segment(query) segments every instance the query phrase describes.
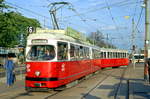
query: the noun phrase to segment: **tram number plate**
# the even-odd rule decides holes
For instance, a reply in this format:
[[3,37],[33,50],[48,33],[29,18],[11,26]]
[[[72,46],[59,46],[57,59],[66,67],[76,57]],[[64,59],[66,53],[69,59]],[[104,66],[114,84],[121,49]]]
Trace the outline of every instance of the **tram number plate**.
[[40,87],[41,85],[41,83],[35,83],[33,84],[37,87]]

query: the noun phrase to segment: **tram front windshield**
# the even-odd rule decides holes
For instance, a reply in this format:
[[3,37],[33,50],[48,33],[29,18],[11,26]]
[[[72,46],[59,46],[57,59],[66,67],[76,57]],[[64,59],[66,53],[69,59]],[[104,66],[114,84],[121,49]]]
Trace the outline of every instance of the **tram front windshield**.
[[39,61],[51,60],[55,58],[56,55],[55,54],[54,46],[50,45],[33,45],[30,50],[27,56],[27,58],[28,60]]

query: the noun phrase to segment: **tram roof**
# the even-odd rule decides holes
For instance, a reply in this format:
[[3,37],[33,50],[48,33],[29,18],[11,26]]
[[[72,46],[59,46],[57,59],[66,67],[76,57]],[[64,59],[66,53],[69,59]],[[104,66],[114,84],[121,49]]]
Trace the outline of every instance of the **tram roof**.
[[36,39],[49,39],[58,40],[62,40],[71,42],[83,44],[88,45],[90,45],[90,43],[83,41],[79,39],[76,39],[70,36],[66,35],[66,30],[56,30],[42,29],[38,29],[37,28],[36,33],[33,33],[29,35],[27,39],[29,40]]
[[111,52],[129,52],[127,50],[119,49],[115,49],[105,48],[101,48],[101,51],[108,52],[108,51]]
[[102,51],[118,52],[129,52],[127,50],[117,49],[103,48],[101,48],[97,46],[95,46],[85,41],[79,40],[81,39],[76,39],[70,36],[66,35],[67,30],[57,30],[43,29],[37,28],[36,33],[33,33],[29,35],[27,39],[29,40],[36,39],[46,39],[59,40],[57,41],[61,40],[71,42],[73,43],[84,44],[88,46],[90,46],[95,49],[99,50],[100,49]]

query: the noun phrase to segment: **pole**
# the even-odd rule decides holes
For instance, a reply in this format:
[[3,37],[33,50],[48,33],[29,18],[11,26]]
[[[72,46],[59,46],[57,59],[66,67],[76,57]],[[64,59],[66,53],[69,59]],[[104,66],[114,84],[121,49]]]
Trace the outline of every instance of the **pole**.
[[44,15],[44,28],[46,28],[46,19]]
[[149,51],[148,51],[150,48],[149,47],[149,42],[150,44],[149,40],[150,42],[150,36],[149,38],[150,34],[150,0],[145,0],[145,59],[146,59],[150,57],[149,55]]
[[95,45],[95,37],[96,33],[94,31],[93,33],[93,45]]
[[107,49],[109,47],[108,44],[109,37],[107,33],[107,38],[106,36],[107,42]]
[[135,68],[135,60],[134,56],[135,52],[135,31],[134,26],[135,22],[134,24],[134,17],[132,20],[132,63],[134,70]]
[[147,64],[148,63],[146,63],[148,58],[150,58],[149,49],[150,49],[149,45],[150,41],[149,43],[150,39],[150,36],[149,38],[150,34],[150,0],[145,0],[145,48],[144,52],[145,56],[145,60],[144,73],[144,77],[146,81],[147,79],[146,80],[147,76],[147,72],[150,72],[150,71],[147,71],[147,67],[148,69]]

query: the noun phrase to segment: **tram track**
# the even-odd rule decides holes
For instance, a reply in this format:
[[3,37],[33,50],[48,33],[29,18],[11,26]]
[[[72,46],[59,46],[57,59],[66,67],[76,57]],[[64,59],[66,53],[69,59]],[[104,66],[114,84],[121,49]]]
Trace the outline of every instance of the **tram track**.
[[[89,90],[87,94],[81,97],[81,99],[85,99],[83,98],[85,97],[92,91],[101,83],[110,76],[113,71],[111,73],[107,74],[107,76],[101,80],[99,80],[101,81],[97,83],[95,87],[90,90]],[[53,92],[49,95],[44,97],[44,99],[48,99],[60,93],[61,92],[63,92],[61,91],[51,91]],[[69,88],[67,88],[63,90],[64,91],[73,87],[76,87],[74,86],[73,86]],[[84,81],[86,80],[84,80],[79,83],[78,84],[82,83]],[[105,70],[104,70],[102,71],[107,71]],[[100,74],[102,73],[101,71]],[[88,78],[89,79],[92,77]],[[94,74],[94,73],[93,72],[93,74]],[[96,74],[95,73],[95,75],[96,75]]]
[[[102,83],[111,76],[112,76],[113,72],[114,72],[116,71],[112,71],[108,74],[106,74],[106,76],[98,82],[97,83],[97,84],[90,89],[88,90],[90,91],[86,92],[83,96],[82,95],[80,99],[86,99],[86,96],[87,98],[89,94],[90,96],[90,93],[94,91],[97,87],[101,86]],[[119,92],[119,90],[121,86],[123,79],[124,76],[127,69],[126,67],[125,70],[124,68],[121,74],[119,83],[116,88],[114,96],[114,99],[117,99]],[[44,97],[44,99],[49,99],[56,96],[57,95],[62,91],[55,91],[53,92],[49,95]],[[66,88],[65,90],[69,89],[70,88]],[[102,73],[104,72],[100,72],[100,74]],[[102,70],[105,71],[107,70]],[[71,86],[71,88],[72,88],[72,87]],[[64,90],[63,89],[63,91],[64,91]]]
[[126,72],[128,68],[128,66],[125,70],[124,68],[122,75],[121,73],[120,81],[117,87],[114,97],[114,99],[120,99],[118,97],[121,86]]
[[113,71],[109,73],[106,77],[101,80],[91,89],[84,95],[80,98],[82,99],[85,99],[86,97],[87,96],[95,89],[108,78],[113,72]]
[[59,93],[61,92],[52,92],[52,94],[44,97],[44,99],[48,99],[58,94]]
[[[101,80],[92,88],[84,95],[80,98],[82,99],[86,99],[87,96],[98,87],[101,86],[101,85],[107,78],[111,76],[111,74],[115,71],[113,71],[109,73],[106,77]],[[122,74],[121,74],[119,83],[117,87],[114,95],[114,99],[120,99],[118,98],[119,90],[121,87],[122,82],[126,71],[127,69],[128,68],[124,69],[123,68]]]

